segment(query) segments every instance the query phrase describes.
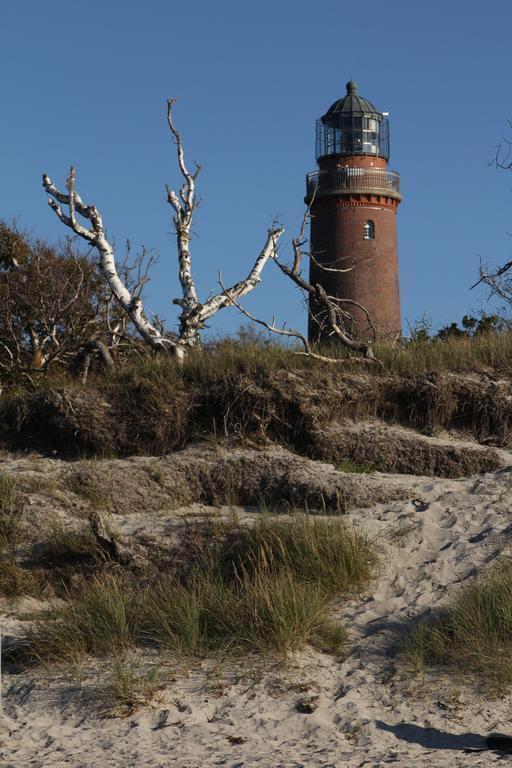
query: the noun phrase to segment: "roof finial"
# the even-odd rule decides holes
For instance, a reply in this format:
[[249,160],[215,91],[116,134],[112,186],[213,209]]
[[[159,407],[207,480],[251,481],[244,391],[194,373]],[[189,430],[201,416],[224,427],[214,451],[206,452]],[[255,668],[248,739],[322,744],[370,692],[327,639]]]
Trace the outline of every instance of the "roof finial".
[[357,92],[358,88],[357,83],[353,80],[351,79],[346,85],[347,95],[355,95]]

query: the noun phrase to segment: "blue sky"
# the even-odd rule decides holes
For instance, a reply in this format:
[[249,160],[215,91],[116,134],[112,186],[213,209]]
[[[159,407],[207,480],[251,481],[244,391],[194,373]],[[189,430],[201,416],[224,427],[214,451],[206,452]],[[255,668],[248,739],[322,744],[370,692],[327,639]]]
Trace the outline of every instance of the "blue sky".
[[[203,296],[216,289],[219,268],[227,284],[246,274],[263,243],[272,215],[278,214],[287,229],[283,255],[302,218],[306,171],[314,170],[314,122],[344,91],[349,77],[359,82],[360,93],[391,114],[391,167],[400,172],[404,200],[397,215],[403,318],[412,322],[426,312],[436,325],[460,319],[465,312],[486,308],[484,291],[468,291],[477,276],[479,260],[496,265],[512,255],[512,174],[488,166],[512,116],[510,44],[511,2],[379,2],[260,0],[256,3],[154,0],[131,2],[88,0],[86,4],[27,0],[3,0],[0,57],[2,88],[0,218],[17,219],[36,234],[55,240],[65,232],[49,209],[39,180],[44,170],[62,186],[71,162],[78,167],[78,189],[86,200],[97,205],[120,250],[125,240],[157,250],[161,258],[147,292],[147,306],[173,323],[176,313],[169,300],[179,294],[170,207],[165,202],[164,185],[180,182],[165,119],[166,98],[179,97],[175,118],[184,136],[188,158],[203,163],[193,246],[195,275]],[[295,289],[269,263],[262,284],[246,303],[252,312],[305,328],[305,313]],[[243,319],[232,308],[219,314],[210,332],[235,332]]]

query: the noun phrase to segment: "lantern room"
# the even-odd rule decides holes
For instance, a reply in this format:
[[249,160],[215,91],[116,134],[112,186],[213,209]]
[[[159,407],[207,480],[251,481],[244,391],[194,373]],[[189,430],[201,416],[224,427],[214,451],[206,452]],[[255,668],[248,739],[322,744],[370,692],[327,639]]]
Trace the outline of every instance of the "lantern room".
[[389,159],[389,123],[386,114],[380,113],[372,103],[357,94],[357,84],[351,80],[346,85],[347,94],[332,104],[328,111],[316,122],[316,160],[331,155],[349,156],[362,155],[367,155]]

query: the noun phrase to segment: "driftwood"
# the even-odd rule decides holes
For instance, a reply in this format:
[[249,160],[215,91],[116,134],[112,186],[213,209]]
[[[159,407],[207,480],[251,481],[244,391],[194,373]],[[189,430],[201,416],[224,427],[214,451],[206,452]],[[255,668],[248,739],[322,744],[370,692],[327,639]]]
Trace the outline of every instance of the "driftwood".
[[96,540],[99,549],[105,559],[114,561],[123,566],[131,565],[133,557],[127,548],[116,538],[112,532],[106,525],[97,511],[93,511],[89,517],[89,522],[91,530]]

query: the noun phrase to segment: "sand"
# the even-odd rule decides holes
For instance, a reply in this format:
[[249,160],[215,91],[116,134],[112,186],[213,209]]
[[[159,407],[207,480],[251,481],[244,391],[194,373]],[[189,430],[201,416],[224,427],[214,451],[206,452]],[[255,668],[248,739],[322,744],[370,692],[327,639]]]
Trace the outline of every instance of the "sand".
[[[471,751],[484,747],[484,737],[494,731],[512,735],[512,695],[489,700],[457,678],[408,676],[392,652],[399,631],[437,605],[481,568],[507,550],[511,534],[512,467],[461,480],[382,476],[414,490],[414,498],[353,511],[347,517],[378,540],[382,557],[381,571],[364,595],[339,608],[339,614],[351,637],[350,655],[343,661],[308,649],[285,663],[248,661],[238,665],[217,658],[189,670],[175,669],[165,689],[148,707],[121,718],[107,715],[94,673],[89,671],[81,686],[54,675],[4,675],[0,763],[7,768],[63,768],[163,768],[167,766],[202,768],[206,766],[296,768],[407,766],[488,766],[504,759],[498,753]],[[184,510],[154,517],[143,515],[116,519],[117,528],[126,535],[158,525],[163,529]],[[20,629],[13,615],[1,616],[4,632],[15,633]],[[196,513],[210,511],[204,507],[196,507]]]

